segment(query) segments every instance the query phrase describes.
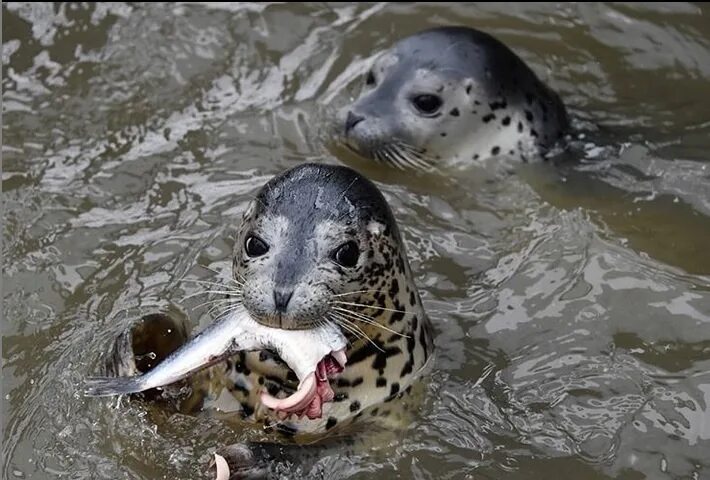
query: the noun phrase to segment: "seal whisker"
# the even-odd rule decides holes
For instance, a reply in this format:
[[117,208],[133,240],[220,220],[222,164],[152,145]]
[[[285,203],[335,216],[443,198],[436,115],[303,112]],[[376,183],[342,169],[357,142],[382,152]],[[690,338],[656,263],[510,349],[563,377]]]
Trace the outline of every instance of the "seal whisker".
[[382,150],[384,158],[386,158],[389,163],[395,166],[401,170],[406,170],[406,166],[397,158],[393,156],[388,145],[382,149]]
[[343,319],[334,316],[334,312],[330,312],[328,315],[329,318],[339,326],[345,329],[354,336],[358,339],[362,339],[365,340],[366,338],[363,333],[359,332],[353,328],[354,327],[348,324],[352,322],[344,323],[347,319]]
[[339,304],[359,307],[367,309],[368,308],[379,310],[395,312],[400,313],[409,313],[404,310],[390,309],[392,308],[381,307],[374,305],[359,304],[359,303],[339,301],[337,300],[333,302]]
[[186,296],[183,299],[183,301],[200,295],[213,294],[232,294],[237,295],[241,293],[241,291],[235,290],[206,290],[204,291],[196,292]]
[[335,294],[331,296],[336,297],[340,297],[354,294],[363,293],[381,293],[386,294],[387,292],[383,290],[371,289],[369,290],[362,290],[347,292],[339,294]]
[[[221,306],[223,305],[221,304],[215,304],[217,305],[213,305],[208,311],[207,314],[211,316],[212,312],[220,308],[226,308]],[[233,302],[232,305],[236,307],[237,306],[242,306],[242,303],[240,302]],[[227,309],[229,306],[231,305],[227,305]]]
[[397,144],[388,145],[387,150],[392,158],[397,160],[398,163],[404,167],[408,167],[412,168],[416,167],[414,166],[410,159],[408,159],[398,147]]
[[219,304],[227,302],[232,302],[235,300],[234,299],[230,297],[231,298],[220,298],[209,300],[192,307],[193,310],[209,305],[215,304]]
[[397,141],[395,145],[414,167],[423,169],[427,171],[433,170],[433,166],[432,163],[422,150],[408,144],[402,141]]
[[410,336],[396,331],[389,328],[375,321],[375,320],[357,312],[355,312],[339,307],[332,307],[336,310],[344,314],[348,314],[355,320],[361,321],[364,323],[378,327],[384,330],[394,334],[405,338],[409,338]]
[[349,328],[353,328],[357,330],[362,336],[361,338],[365,339],[375,347],[375,348],[384,353],[384,350],[376,343],[358,326],[351,321],[346,318],[341,316],[333,311],[329,313],[334,316],[334,318],[345,323],[339,323],[339,325],[345,327],[346,323]]

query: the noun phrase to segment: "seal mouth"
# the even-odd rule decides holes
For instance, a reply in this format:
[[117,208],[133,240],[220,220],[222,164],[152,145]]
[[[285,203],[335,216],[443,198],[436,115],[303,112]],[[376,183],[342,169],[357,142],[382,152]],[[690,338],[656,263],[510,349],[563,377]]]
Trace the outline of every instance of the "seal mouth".
[[323,404],[332,401],[334,397],[334,392],[330,385],[329,380],[335,378],[344,368],[347,362],[345,348],[332,351],[324,356],[317,364],[315,369],[302,379],[296,391],[286,398],[277,398],[265,391],[260,394],[260,398],[263,405],[277,412],[278,417],[283,420],[295,414],[299,419],[305,416],[311,419],[321,418]]

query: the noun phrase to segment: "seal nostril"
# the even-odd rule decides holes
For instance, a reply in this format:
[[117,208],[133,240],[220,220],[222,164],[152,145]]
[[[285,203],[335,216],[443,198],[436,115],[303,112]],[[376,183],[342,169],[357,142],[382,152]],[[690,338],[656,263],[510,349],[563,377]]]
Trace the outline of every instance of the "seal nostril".
[[293,295],[293,290],[274,290],[273,294],[274,296],[274,302],[275,310],[282,313],[285,313],[289,302]]
[[364,117],[353,113],[352,111],[349,111],[347,115],[345,126],[345,132],[347,133],[355,127],[359,123],[365,119]]

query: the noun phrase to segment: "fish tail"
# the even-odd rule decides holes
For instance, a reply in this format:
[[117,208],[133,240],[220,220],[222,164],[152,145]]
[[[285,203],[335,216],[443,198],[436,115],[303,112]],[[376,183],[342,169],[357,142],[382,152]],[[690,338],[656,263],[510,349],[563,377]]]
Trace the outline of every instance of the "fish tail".
[[107,396],[127,394],[140,392],[147,389],[144,380],[140,377],[94,377],[86,379],[84,395],[94,397]]

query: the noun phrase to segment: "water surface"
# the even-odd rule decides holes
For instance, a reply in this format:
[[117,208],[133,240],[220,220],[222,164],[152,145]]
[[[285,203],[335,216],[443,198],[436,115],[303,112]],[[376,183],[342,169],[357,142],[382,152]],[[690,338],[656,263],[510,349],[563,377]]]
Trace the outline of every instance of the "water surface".
[[[710,478],[710,113],[710,8],[695,4],[142,4],[60,5],[3,3],[3,393],[3,478],[142,479],[193,479],[202,471],[214,447],[243,440],[249,434],[209,410],[196,418],[142,402],[87,399],[78,394],[82,378],[96,371],[114,337],[142,315],[161,310],[189,316],[195,328],[210,321],[204,310],[182,300],[197,288],[177,281],[183,277],[213,280],[229,274],[232,239],[242,211],[256,190],[274,174],[305,161],[345,162],[376,180],[395,211],[426,306],[435,325],[438,357],[418,418],[384,458],[324,456],[320,466],[326,478],[577,478]],[[478,165],[459,173],[405,174],[361,162],[322,143],[322,112],[352,96],[374,55],[402,36],[440,24],[464,24],[492,32],[522,56],[566,100],[579,132],[573,161],[520,166]]]

